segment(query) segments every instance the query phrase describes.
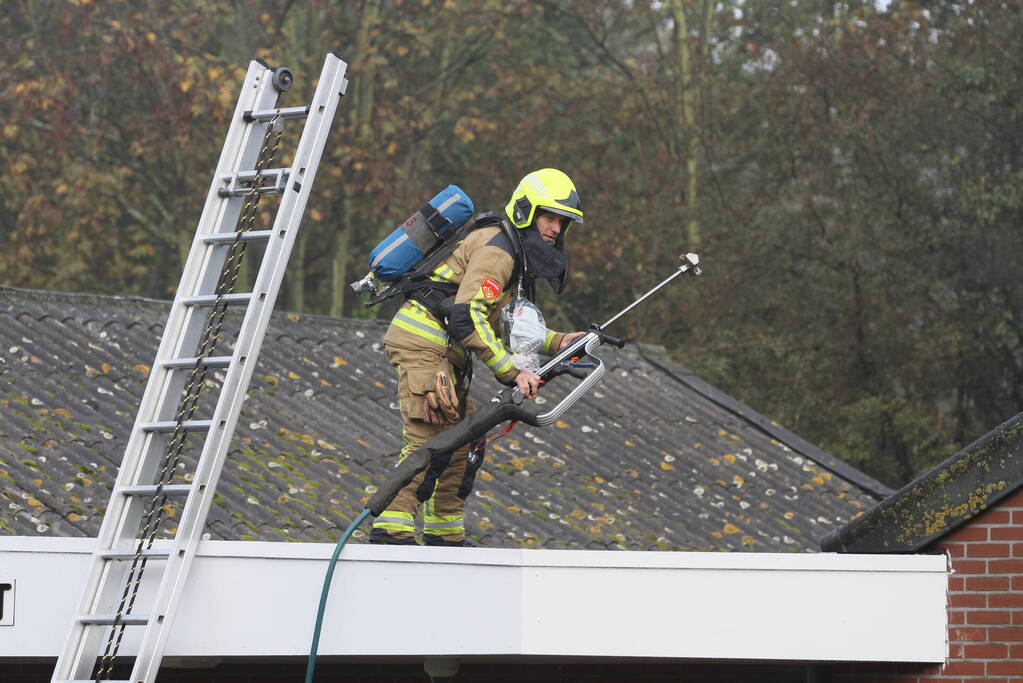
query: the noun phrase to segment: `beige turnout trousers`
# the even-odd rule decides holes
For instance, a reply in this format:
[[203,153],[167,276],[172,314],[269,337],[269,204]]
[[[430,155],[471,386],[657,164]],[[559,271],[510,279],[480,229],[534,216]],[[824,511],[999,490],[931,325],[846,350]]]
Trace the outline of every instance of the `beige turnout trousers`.
[[[460,543],[464,537],[464,500],[471,490],[476,470],[467,466],[467,454],[470,447],[466,446],[453,453],[446,467],[432,467],[418,475],[400,491],[392,503],[376,519],[372,529],[378,534],[380,529],[396,539],[411,539],[415,537],[416,516],[422,513],[423,541],[427,545]],[[449,359],[432,345],[408,348],[387,343],[388,358],[398,374],[398,394],[403,425],[403,446],[398,463],[408,454],[451,425],[435,425],[422,420],[426,392],[434,390],[438,368],[451,367]],[[463,384],[459,379],[457,386],[463,411],[466,403]],[[458,377],[459,373],[452,369],[452,376]]]

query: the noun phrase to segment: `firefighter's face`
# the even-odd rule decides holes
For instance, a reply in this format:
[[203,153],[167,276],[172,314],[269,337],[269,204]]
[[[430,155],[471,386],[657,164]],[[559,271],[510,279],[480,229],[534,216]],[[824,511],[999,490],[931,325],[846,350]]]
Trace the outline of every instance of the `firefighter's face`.
[[542,238],[549,244],[553,245],[557,239],[562,230],[562,218],[559,214],[549,213],[539,213],[536,218],[536,222],[537,228]]

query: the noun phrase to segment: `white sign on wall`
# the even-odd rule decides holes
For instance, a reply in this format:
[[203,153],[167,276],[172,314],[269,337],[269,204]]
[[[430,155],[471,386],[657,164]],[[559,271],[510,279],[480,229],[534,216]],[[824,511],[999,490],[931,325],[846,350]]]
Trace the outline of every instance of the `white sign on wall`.
[[0,580],[0,626],[14,626],[15,588],[16,580],[9,580],[11,581]]

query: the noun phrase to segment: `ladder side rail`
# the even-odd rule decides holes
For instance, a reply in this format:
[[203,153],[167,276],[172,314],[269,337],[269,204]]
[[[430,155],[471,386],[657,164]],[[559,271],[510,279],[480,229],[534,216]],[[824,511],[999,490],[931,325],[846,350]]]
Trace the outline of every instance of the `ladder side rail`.
[[243,398],[248,388],[274,307],[322,153],[341,97],[347,86],[345,74],[348,65],[334,54],[329,54],[325,61],[302,136],[297,147],[288,189],[283,196],[274,223],[273,233],[257,277],[256,295],[247,309],[236,347],[237,362],[228,369],[213,420],[213,427],[208,434],[188,498],[183,510],[150,621],[147,626],[132,674],[132,681],[151,681],[155,679],[177,607],[199,542],[240,413]]
[[[53,681],[86,678],[91,675],[94,662],[82,660],[85,653],[98,651],[98,645],[106,629],[86,626],[77,619],[81,615],[100,612],[102,607],[116,605],[116,595],[121,589],[115,578],[128,570],[122,563],[109,561],[98,556],[99,551],[114,549],[120,538],[128,537],[125,521],[136,511],[136,518],[141,516],[142,499],[134,496],[127,500],[120,490],[124,487],[140,481],[139,465],[143,452],[157,450],[166,443],[168,436],[144,432],[140,425],[152,420],[167,396],[179,394],[186,380],[175,381],[174,373],[162,367],[159,361],[170,356],[180,344],[179,335],[171,331],[183,329],[188,313],[176,300],[188,293],[186,287],[200,275],[194,264],[197,251],[193,244],[161,341],[125,451],[97,539],[97,545],[76,611],[53,675]],[[253,126],[244,121],[244,111],[275,103],[276,93],[270,82],[270,70],[254,60],[249,66],[240,98],[230,125],[218,169],[240,155],[239,148],[254,147],[246,156],[257,154],[261,140],[251,144],[251,130],[265,126]],[[221,205],[228,203],[216,193],[220,173],[215,173],[203,218],[211,208],[217,209],[211,200],[215,196]],[[101,586],[109,589],[101,592]]]
[[[219,263],[209,257],[212,253],[223,251],[203,247],[197,238],[193,243],[163,333],[161,341],[119,471],[116,487],[152,483],[169,436],[165,434],[158,435],[142,430],[142,424],[172,419],[188,376],[187,372],[176,372],[164,367],[160,361],[193,353],[206,321],[206,311],[183,305],[181,300],[191,294],[198,280],[209,276],[208,270],[222,265],[224,254],[220,253]],[[269,69],[254,60],[250,67],[227,137],[219,164],[253,163],[258,153],[265,127],[248,125],[243,118],[247,104],[275,103],[277,94],[269,82]],[[139,519],[146,502],[143,498],[114,495],[104,519],[120,520],[119,526],[112,530],[101,528],[99,550],[127,548],[135,539],[139,529],[129,521]],[[197,232],[208,232],[211,219],[221,222],[237,219],[238,201],[225,202],[216,195],[217,177],[215,173]]]
[[[260,61],[252,60],[242,90],[242,95],[237,102],[223,149],[212,178],[211,183],[176,294],[175,305],[183,298],[214,290],[227,255],[227,248],[217,248],[231,243],[210,244],[205,238],[211,235],[232,232],[237,224],[244,201],[243,197],[222,197],[219,193],[225,176],[244,170],[253,169],[257,162],[268,124],[263,121],[252,121],[246,114],[249,106],[273,108],[280,93],[272,84],[273,71]],[[166,359],[191,356],[201,336],[208,311],[202,307],[187,306],[177,312],[186,319],[186,332],[180,335],[178,347],[169,353],[163,353],[157,358]],[[169,377],[178,382],[174,391],[166,392],[175,397],[179,396],[186,382],[182,373],[170,373]],[[170,420],[174,416],[165,412],[152,415],[152,421]]]
[[[192,354],[202,333],[207,311],[182,304],[181,299],[193,294],[204,278],[217,277],[225,257],[222,249],[212,249],[204,244],[199,236],[211,232],[211,226],[237,221],[241,200],[226,200],[217,196],[219,173],[223,167],[241,163],[254,164],[261,144],[266,125],[250,125],[243,119],[249,105],[259,106],[276,104],[277,93],[270,83],[271,70],[254,60],[250,65],[227,135],[227,139],[211,183],[206,202],[176,293],[130,438],[119,472],[118,486],[152,483],[168,435],[158,437],[142,430],[142,424],[174,419],[174,412],[187,379],[188,372],[174,371],[164,367],[160,361]],[[116,549],[117,542],[132,541],[137,530],[123,524],[108,538],[101,532],[99,550]],[[138,497],[115,496],[111,506],[122,504],[137,507],[140,513],[145,501]],[[118,510],[108,509],[104,521]],[[121,515],[122,520],[130,519],[131,515]]]
[[[212,180],[163,336],[168,346],[161,345],[157,361],[192,355],[202,334],[209,310],[199,307],[182,305],[181,299],[197,294],[213,292],[227,255],[227,247],[209,245],[203,240],[208,235],[232,231],[237,223],[244,200],[240,197],[223,198],[219,194],[223,174],[255,167],[267,126],[264,122],[246,122],[247,105],[273,107],[279,94],[272,84],[272,70],[254,59],[250,64],[242,94],[237,103],[224,147]],[[163,409],[146,416],[153,422],[174,419],[175,400],[179,397],[187,379],[187,373],[171,372],[166,375],[169,384],[158,405]],[[148,483],[149,472],[134,478],[139,483]]]

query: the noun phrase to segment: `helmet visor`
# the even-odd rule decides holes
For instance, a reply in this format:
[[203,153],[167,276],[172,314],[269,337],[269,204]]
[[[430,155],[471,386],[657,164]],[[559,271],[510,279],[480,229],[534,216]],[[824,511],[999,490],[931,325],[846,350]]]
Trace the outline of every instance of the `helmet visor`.
[[537,208],[537,212],[548,212],[557,214],[568,218],[575,222],[582,223],[584,222],[582,215],[577,212],[573,213],[571,210],[559,207],[555,207],[547,205],[539,205]]

